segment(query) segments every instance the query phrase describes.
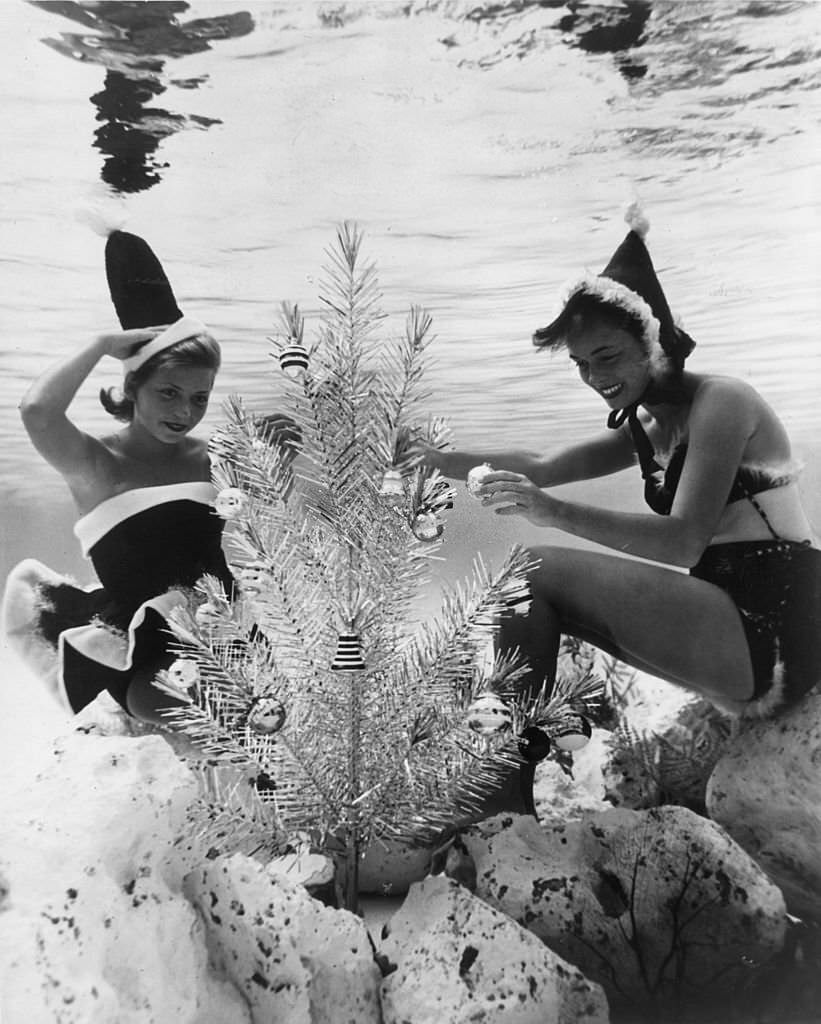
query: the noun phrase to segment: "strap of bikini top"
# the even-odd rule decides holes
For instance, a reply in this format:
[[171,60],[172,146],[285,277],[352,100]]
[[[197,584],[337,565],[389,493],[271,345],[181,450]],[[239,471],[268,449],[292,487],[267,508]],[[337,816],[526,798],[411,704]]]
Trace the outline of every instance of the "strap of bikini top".
[[774,529],[767,515],[753,494],[746,485],[742,482],[739,487],[743,491],[744,495],[750,502],[765,524],[774,540],[779,541],[783,539],[780,536]]
[[659,514],[669,515],[672,505],[672,497],[655,475],[663,471],[655,459],[655,451],[638,416],[638,402],[620,410],[612,410],[608,417],[607,426],[611,429],[618,429],[626,422],[629,428],[644,482],[644,496],[649,507]]

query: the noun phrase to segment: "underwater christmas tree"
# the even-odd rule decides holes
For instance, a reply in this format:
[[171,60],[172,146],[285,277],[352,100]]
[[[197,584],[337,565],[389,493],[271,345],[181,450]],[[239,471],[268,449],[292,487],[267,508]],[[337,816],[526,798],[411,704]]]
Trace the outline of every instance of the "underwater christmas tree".
[[[268,417],[251,413],[234,397],[213,446],[217,512],[229,520],[230,553],[239,593],[227,596],[213,577],[201,580],[187,607],[172,618],[179,658],[158,682],[185,704],[168,713],[173,726],[188,733],[212,765],[210,798],[203,801],[201,832],[219,837],[219,846],[274,853],[300,840],[334,857],[348,907],[356,906],[359,858],[371,843],[387,838],[429,843],[456,821],[478,814],[484,799],[524,764],[544,758],[561,733],[583,734],[602,689],[588,665],[535,694],[520,684],[528,666],[515,650],[490,654],[501,620],[528,599],[529,553],[515,547],[495,573],[477,561],[473,580],[446,592],[436,620],[414,622],[413,604],[430,580],[430,558],[441,546],[445,513],[456,497],[451,485],[421,459],[419,445],[446,446],[447,430],[440,420],[415,421],[425,397],[422,379],[432,320],[420,307],[409,310],[403,336],[386,340],[376,335],[384,320],[374,264],[361,260],[361,232],[347,223],[339,228],[320,287],[321,315],[315,340],[306,346],[303,318],[297,306],[283,305],[280,334],[271,339],[282,413]],[[227,785],[225,766],[237,767],[253,786]]]

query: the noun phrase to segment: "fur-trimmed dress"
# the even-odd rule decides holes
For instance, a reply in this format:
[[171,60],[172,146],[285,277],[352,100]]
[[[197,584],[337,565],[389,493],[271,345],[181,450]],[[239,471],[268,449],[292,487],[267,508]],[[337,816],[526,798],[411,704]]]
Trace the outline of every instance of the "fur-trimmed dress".
[[84,589],[31,558],[12,569],[6,585],[2,615],[3,631],[10,646],[76,713],[106,689],[125,708],[127,687],[136,669],[168,658],[169,633],[166,616],[204,573],[219,577],[228,596],[232,594],[234,582],[222,549],[223,520],[214,512],[215,487],[207,481],[136,488],[106,499],[76,522],[74,529],[85,556],[91,560],[101,585]]

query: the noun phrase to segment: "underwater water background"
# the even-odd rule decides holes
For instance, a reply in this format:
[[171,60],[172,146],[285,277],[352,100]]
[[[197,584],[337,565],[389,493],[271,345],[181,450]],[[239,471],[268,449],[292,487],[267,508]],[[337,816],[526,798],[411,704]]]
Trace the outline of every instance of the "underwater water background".
[[[218,424],[226,395],[240,393],[252,409],[275,409],[282,382],[267,343],[283,299],[299,302],[313,331],[324,254],[339,221],[353,219],[365,230],[364,253],[378,263],[388,334],[401,332],[409,304],[424,304],[434,319],[427,410],[447,417],[457,446],[549,449],[601,428],[607,411],[599,398],[576,382],[568,360],[534,352],[529,335],[551,316],[562,284],[586,268],[600,271],[623,236],[622,205],[639,197],[652,220],[648,243],[670,302],[697,343],[692,369],[737,375],[757,387],[781,414],[806,465],[803,487],[814,523],[821,523],[818,384],[821,379],[821,214],[819,210],[821,95],[821,4],[811,0],[630,0],[605,4],[517,0],[320,3],[265,2],[27,3],[0,3],[2,333],[0,339],[0,474],[4,497],[0,573],[27,554],[88,581],[71,527],[74,516],[65,486],[31,448],[15,408],[29,381],[50,362],[116,324],[103,272],[102,240],[74,217],[77,204],[105,196],[123,205],[129,229],[147,238],[165,265],[183,310],[207,321],[223,344],[224,363],[203,432]],[[496,561],[512,540],[548,540],[543,532],[471,507],[465,497],[450,516],[443,553],[448,578],[462,575],[477,548]],[[118,366],[105,360],[82,388],[71,411],[77,423],[95,433],[113,427],[96,398],[99,387],[118,382]],[[637,475],[624,474],[582,489],[587,499],[639,503]]]

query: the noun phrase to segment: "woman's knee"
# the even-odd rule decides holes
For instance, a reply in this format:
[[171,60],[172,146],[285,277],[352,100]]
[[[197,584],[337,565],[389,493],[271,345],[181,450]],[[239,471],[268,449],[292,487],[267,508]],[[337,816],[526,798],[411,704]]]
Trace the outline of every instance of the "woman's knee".
[[528,575],[532,598],[536,602],[541,601],[550,605],[566,591],[568,583],[578,576],[578,572],[573,569],[574,558],[579,552],[558,546],[547,545],[536,548],[529,549],[535,563]]

